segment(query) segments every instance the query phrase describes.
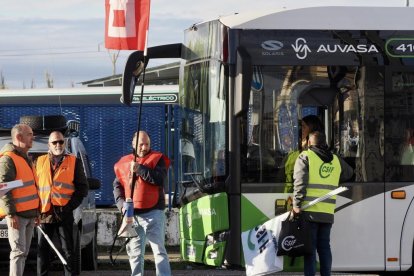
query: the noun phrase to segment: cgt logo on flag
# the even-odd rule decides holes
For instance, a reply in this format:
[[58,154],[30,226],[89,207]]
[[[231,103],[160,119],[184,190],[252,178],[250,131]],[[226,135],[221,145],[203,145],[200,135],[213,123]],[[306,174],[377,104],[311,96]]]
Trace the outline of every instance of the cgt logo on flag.
[[147,33],[149,24],[150,0],[105,0],[105,9],[106,13],[105,28],[105,46],[107,49],[130,50],[136,50],[143,51],[146,46]]

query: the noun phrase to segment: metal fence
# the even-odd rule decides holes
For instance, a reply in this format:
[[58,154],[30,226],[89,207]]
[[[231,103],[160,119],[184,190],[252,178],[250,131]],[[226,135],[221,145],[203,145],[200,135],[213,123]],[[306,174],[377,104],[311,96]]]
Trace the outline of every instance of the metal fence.
[[[80,136],[83,141],[88,153],[91,164],[93,176],[100,179],[102,182],[101,188],[96,191],[96,202],[98,206],[112,205],[114,202],[112,190],[112,183],[115,177],[113,169],[113,165],[118,161],[121,156],[131,153],[132,149],[131,139],[133,134],[137,128],[137,123],[138,107],[126,107],[120,104],[108,105],[81,104],[67,105],[2,105],[0,102],[0,127],[6,128],[10,128],[15,124],[19,122],[19,118],[24,115],[53,115],[60,114],[65,116],[69,120],[78,120],[80,123]],[[172,148],[172,144],[174,140],[170,128],[174,107],[163,104],[145,104],[142,110],[141,129],[147,131],[151,138],[151,147],[155,150],[162,152],[170,156],[173,155]],[[172,187],[170,178],[169,187]]]

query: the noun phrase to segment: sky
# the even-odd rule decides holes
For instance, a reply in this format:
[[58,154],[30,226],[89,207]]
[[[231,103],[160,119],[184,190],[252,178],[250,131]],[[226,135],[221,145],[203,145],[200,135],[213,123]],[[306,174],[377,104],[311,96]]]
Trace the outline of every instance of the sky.
[[[0,0],[3,4],[0,10],[0,77],[3,77],[7,88],[12,89],[30,88],[33,83],[36,88],[47,88],[46,74],[50,75],[54,83],[54,87],[65,88],[63,87],[80,86],[80,82],[111,76],[114,70],[112,60],[117,50],[107,50],[104,45],[105,5],[105,0],[72,0],[68,1],[54,0],[16,0],[10,1]],[[150,24],[148,46],[183,42],[184,30],[190,27],[193,23],[214,19],[220,16],[251,11],[286,7],[291,8],[316,5],[405,6],[410,0],[151,0]],[[115,74],[122,74],[126,59],[132,51],[121,50],[116,61]],[[170,62],[157,60],[151,62],[149,66],[155,66]]]

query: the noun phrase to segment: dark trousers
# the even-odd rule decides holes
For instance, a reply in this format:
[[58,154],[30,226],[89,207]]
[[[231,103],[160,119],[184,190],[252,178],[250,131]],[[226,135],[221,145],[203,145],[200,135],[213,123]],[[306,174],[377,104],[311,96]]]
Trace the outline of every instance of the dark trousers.
[[[64,266],[65,276],[77,275],[74,273],[72,273],[73,263],[74,246],[73,235],[73,223],[74,219],[72,215],[68,215],[62,222],[54,223],[47,223],[41,224],[43,231],[48,235],[51,240],[53,240],[53,236],[56,234],[61,244],[62,250],[60,251],[62,255],[65,259],[68,265]],[[50,255],[52,251],[56,254],[49,244],[47,240],[39,230],[38,232],[38,244],[37,267],[37,272],[38,276],[43,276],[48,275],[50,260]]]
[[313,253],[310,255],[305,255],[304,260],[304,276],[314,276],[316,272],[316,251],[319,257],[320,271],[321,276],[331,276],[332,257],[330,245],[330,236],[332,225],[331,223],[323,223],[311,222],[312,240]]

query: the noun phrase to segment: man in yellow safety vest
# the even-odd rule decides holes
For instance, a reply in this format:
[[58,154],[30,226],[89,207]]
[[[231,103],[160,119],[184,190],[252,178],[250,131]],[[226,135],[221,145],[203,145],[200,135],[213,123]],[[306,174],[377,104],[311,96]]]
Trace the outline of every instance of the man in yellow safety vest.
[[[324,195],[337,188],[338,184],[351,178],[353,174],[353,169],[343,160],[330,152],[326,143],[326,137],[324,133],[319,131],[314,131],[309,134],[308,145],[308,150],[303,151],[296,160],[294,168],[294,173],[293,210],[297,213],[301,213],[301,207],[313,200]],[[330,246],[330,234],[332,225],[334,221],[334,214],[336,201],[336,197],[332,197],[303,210],[303,215],[310,221],[312,234],[312,242],[313,254],[304,256],[304,271],[305,276],[313,276],[316,272],[316,251],[318,251],[320,266],[320,272],[321,276],[331,276],[332,256]]]

